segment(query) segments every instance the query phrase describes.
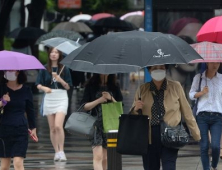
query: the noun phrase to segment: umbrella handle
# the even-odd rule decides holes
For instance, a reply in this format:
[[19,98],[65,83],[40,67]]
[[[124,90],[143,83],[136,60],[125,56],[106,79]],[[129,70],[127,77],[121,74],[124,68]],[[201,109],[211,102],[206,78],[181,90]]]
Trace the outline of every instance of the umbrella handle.
[[64,64],[59,74],[60,76],[62,72],[65,67],[65,66]]
[[[142,109],[140,109],[137,111],[139,115],[142,115]],[[141,100],[141,97],[139,97],[139,100]]]

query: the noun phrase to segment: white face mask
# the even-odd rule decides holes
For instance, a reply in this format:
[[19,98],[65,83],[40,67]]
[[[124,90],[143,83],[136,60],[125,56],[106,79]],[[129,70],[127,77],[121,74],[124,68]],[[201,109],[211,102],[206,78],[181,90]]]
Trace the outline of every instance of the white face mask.
[[16,72],[12,71],[14,72],[8,71],[6,71],[4,75],[5,78],[10,81],[15,81],[17,79]]
[[157,69],[159,70],[154,70],[151,72],[151,76],[154,80],[159,81],[163,80],[166,76],[166,70],[165,70]]

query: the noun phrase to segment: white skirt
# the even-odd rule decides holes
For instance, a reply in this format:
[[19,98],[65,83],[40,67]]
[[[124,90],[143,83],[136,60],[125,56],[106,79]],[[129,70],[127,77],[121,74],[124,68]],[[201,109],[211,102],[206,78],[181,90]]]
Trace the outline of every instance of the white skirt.
[[55,114],[59,112],[61,112],[65,114],[65,115],[67,114],[68,104],[68,97],[67,92],[66,90],[58,89],[52,89],[52,92],[50,93],[46,93],[44,98],[43,113],[44,116],[47,115]]

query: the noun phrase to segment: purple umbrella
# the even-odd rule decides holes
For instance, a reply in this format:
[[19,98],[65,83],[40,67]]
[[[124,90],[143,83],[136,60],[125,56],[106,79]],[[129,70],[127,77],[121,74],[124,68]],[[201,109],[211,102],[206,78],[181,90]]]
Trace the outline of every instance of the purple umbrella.
[[8,51],[4,50],[6,51],[0,51],[0,70],[24,70],[41,69],[45,69],[45,68],[34,56],[21,53],[17,52]]

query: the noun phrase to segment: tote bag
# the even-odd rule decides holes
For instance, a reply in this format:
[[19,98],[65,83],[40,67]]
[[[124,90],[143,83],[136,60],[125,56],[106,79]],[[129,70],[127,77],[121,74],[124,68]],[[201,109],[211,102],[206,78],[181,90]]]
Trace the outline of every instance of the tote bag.
[[68,119],[65,125],[65,129],[70,133],[75,133],[83,135],[88,137],[91,138],[93,137],[95,129],[95,127],[94,125],[97,119],[98,118],[91,115],[92,114],[82,111],[83,107],[86,104],[84,104],[80,106],[80,107],[77,111],[72,113]]
[[132,155],[142,155],[147,154],[148,145],[149,127],[149,121],[148,116],[144,115],[142,115],[124,114],[120,116],[120,123],[117,136],[117,152],[121,154]]
[[108,103],[102,104],[102,112],[103,124],[103,128],[105,133],[108,133],[109,130],[118,130],[119,126],[119,117],[122,113],[123,114],[122,102],[112,102]]

